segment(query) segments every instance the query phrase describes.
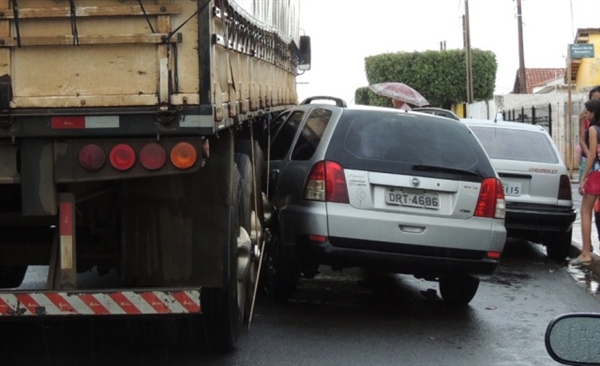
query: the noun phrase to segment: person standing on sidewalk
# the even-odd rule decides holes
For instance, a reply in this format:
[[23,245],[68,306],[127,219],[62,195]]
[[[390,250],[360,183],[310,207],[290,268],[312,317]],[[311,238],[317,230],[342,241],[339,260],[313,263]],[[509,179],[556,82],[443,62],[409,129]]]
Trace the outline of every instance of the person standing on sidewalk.
[[589,142],[586,162],[579,187],[579,193],[583,195],[580,214],[581,216],[582,240],[583,242],[581,254],[576,258],[570,261],[569,265],[576,266],[585,265],[587,266],[592,264],[591,245],[591,231],[592,213],[595,201],[600,197],[600,163],[598,160],[598,147],[600,143],[600,100],[596,99],[590,99],[585,104],[584,112],[586,117],[590,122],[590,126],[588,130]]
[[[583,110],[579,117],[579,143],[580,159],[579,182],[581,182],[582,176],[586,161],[588,150],[588,130],[590,122],[585,116]],[[594,219],[598,237],[600,241],[600,199],[597,199],[594,205]],[[589,99],[596,99],[600,100],[600,85],[593,88],[589,91]]]

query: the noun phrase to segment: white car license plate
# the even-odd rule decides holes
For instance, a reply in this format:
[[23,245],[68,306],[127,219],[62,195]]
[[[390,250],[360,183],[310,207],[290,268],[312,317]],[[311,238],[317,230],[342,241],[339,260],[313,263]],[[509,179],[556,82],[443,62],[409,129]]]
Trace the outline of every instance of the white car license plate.
[[503,185],[504,191],[505,196],[520,196],[521,194],[521,184],[519,183],[504,183],[503,181]]
[[396,205],[416,207],[432,209],[440,209],[439,193],[428,192],[421,190],[403,189],[393,188],[389,188],[386,190],[385,197],[386,203],[392,205]]

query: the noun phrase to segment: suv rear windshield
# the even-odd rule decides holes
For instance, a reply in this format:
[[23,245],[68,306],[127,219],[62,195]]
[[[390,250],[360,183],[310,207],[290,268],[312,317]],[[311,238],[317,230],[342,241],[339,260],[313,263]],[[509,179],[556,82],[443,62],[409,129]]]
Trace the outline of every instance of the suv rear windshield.
[[[474,172],[482,176],[494,176],[495,174],[484,152],[471,132],[464,124],[434,117],[398,112],[346,110],[342,115],[337,125],[325,158],[340,162],[345,168],[403,174],[415,174],[414,165],[423,165]],[[437,175],[432,173],[419,172],[419,175]]]
[[559,162],[559,159],[548,136],[540,132],[494,127],[484,127],[475,126],[470,127],[486,150],[491,159],[498,159],[555,164]]

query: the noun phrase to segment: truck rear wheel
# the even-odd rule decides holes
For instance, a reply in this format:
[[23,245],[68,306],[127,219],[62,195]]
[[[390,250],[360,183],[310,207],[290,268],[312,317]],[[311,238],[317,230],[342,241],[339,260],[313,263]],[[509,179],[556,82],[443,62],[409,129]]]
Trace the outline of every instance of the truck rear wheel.
[[[236,152],[235,158],[241,178],[242,190],[244,195],[240,203],[241,209],[240,213],[241,227],[245,229],[251,240],[251,246],[249,266],[249,271],[247,276],[245,289],[246,295],[244,321],[247,325],[250,321],[252,302],[255,295],[256,283],[258,279],[258,272],[260,252],[264,245],[260,244],[264,241],[264,234],[263,229],[264,225],[263,210],[262,204],[263,204],[260,180],[262,175],[262,164],[264,156],[258,142],[254,142],[254,147],[249,139],[236,140],[235,147]],[[252,156],[254,156],[254,162],[252,162]],[[241,234],[237,241],[241,240]]]
[[256,279],[256,273],[258,267],[256,257],[256,240],[251,237],[257,226],[253,216],[255,216],[253,197],[252,163],[249,155],[242,153],[235,153],[236,162],[240,176],[240,182],[238,198],[238,206],[240,225],[239,234],[237,239],[238,247],[238,257],[237,261],[238,271],[238,306],[244,309],[243,319],[245,324],[249,321],[253,292]]
[[249,197],[245,197],[241,178],[233,188],[236,197],[232,202],[226,236],[228,240],[224,254],[226,258],[224,271],[225,273],[224,284],[223,288],[207,288],[202,290],[202,302],[209,333],[209,343],[219,351],[229,351],[233,349],[241,332],[247,303],[246,282],[247,272],[244,277],[240,272],[245,272],[242,268],[247,265],[248,254],[245,249],[241,249],[240,242],[249,240],[249,236],[240,223],[249,215],[243,213],[244,201],[249,201]]

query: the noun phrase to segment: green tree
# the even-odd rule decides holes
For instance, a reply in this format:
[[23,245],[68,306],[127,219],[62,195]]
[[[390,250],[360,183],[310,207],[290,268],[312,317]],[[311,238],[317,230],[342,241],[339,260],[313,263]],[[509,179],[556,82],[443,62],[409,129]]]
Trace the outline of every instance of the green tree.
[[[369,85],[385,82],[402,82],[417,90],[435,107],[449,108],[452,104],[465,102],[467,98],[466,87],[466,56],[464,50],[445,50],[441,51],[408,52],[389,53],[365,57],[365,70]],[[497,67],[496,55],[492,52],[472,48],[473,88],[474,100],[487,100],[493,97]],[[377,96],[366,87],[356,89],[355,98],[357,104],[392,106],[391,99]]]

